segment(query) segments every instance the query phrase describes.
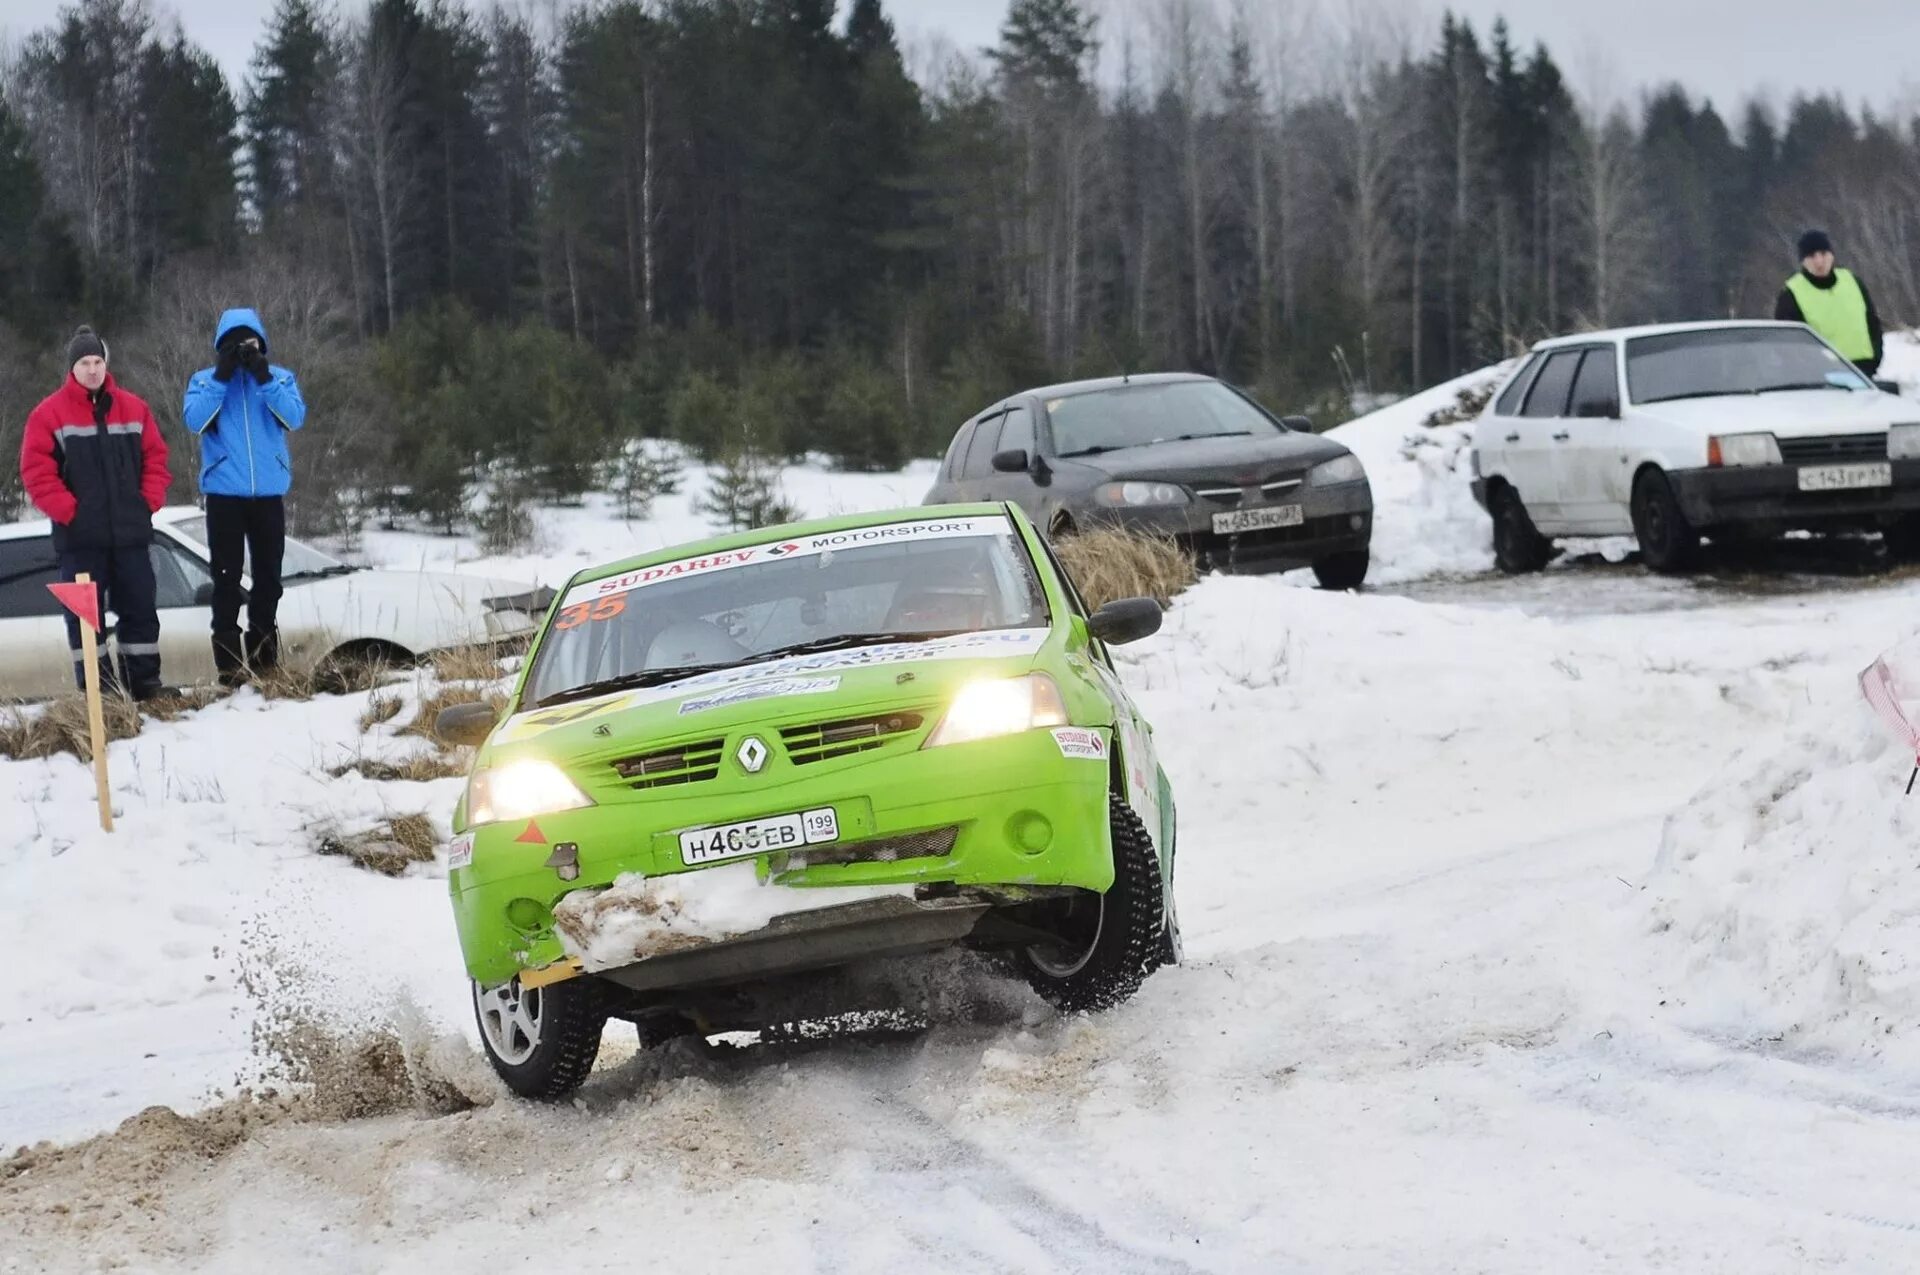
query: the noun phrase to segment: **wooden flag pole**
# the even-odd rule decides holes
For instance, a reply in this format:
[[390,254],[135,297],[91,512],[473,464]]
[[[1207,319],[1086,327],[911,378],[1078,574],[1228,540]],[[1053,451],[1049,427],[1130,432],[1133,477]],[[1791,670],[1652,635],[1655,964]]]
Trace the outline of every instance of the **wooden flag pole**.
[[[83,617],[79,621],[82,639],[83,674],[89,719],[90,739],[96,783],[100,822],[104,831],[111,833],[114,829],[111,806],[103,706],[97,658],[97,636],[93,625]],[[78,573],[74,579],[77,584],[92,585],[90,573]]]

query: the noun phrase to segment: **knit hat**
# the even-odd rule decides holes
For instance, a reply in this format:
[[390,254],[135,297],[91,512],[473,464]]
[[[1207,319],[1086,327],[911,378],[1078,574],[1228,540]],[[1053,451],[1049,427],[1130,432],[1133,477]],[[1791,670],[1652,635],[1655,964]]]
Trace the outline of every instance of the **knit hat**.
[[66,347],[67,362],[70,369],[82,359],[91,356],[95,356],[105,359],[109,356],[107,346],[91,327],[84,324],[78,327]]
[[1813,229],[1805,232],[1798,241],[1798,257],[1802,260],[1817,253],[1824,252],[1829,253],[1833,252],[1833,245],[1828,235],[1823,230]]

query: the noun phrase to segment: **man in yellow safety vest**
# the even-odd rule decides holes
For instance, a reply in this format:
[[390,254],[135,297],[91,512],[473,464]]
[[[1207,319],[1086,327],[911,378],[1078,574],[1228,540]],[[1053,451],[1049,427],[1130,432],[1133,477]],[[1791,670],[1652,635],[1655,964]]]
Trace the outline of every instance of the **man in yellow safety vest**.
[[1803,268],[1789,279],[1776,301],[1775,319],[1805,323],[1870,377],[1878,371],[1884,352],[1882,324],[1865,287],[1849,269],[1836,268],[1832,242],[1825,232],[1811,229],[1800,238],[1798,246]]

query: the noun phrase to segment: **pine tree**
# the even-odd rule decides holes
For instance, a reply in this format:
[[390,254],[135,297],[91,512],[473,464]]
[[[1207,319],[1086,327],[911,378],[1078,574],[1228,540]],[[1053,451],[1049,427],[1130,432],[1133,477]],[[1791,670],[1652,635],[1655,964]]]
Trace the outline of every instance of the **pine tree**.
[[328,132],[328,110],[343,57],[335,34],[314,0],[279,0],[251,62],[244,115],[252,202],[269,228],[301,213],[336,205],[338,168]]
[[141,182],[146,194],[140,213],[145,250],[140,261],[141,277],[147,277],[169,258],[179,253],[210,249],[230,249],[236,241],[239,194],[234,160],[239,113],[220,67],[210,55],[177,34],[170,44],[150,43],[143,52],[140,71],[140,110],[142,123]]
[[779,469],[754,447],[751,441],[737,439],[723,455],[719,465],[712,473],[706,493],[695,501],[695,511],[707,517],[721,530],[744,531],[796,520],[796,509],[784,499],[779,486]]

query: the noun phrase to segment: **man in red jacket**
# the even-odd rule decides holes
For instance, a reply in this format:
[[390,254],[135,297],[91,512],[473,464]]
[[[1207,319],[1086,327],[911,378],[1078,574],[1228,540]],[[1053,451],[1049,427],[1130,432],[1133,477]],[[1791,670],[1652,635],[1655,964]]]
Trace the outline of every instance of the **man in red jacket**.
[[[61,389],[41,402],[27,419],[21,452],[21,475],[26,493],[53,524],[52,537],[63,582],[89,572],[101,591],[102,610],[117,614],[116,645],[126,676],[118,678],[103,657],[103,685],[124,687],[139,701],[162,693],[155,579],[149,554],[153,514],[162,507],[170,481],[166,446],[147,403],[117,385],[107,369],[108,347],[90,327],[80,326],[67,346],[69,376]],[[79,621],[69,615],[67,625],[77,684],[84,684]]]

